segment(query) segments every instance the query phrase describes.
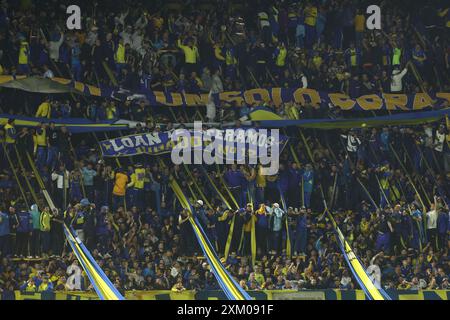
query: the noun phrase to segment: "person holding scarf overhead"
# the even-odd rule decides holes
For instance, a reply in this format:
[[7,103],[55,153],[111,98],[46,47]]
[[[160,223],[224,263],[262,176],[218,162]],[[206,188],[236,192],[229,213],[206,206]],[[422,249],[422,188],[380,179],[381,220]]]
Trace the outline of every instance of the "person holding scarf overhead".
[[280,207],[278,203],[274,203],[272,208],[268,212],[270,216],[270,229],[272,232],[271,250],[270,254],[280,254],[282,245],[282,238],[283,220],[285,213]]

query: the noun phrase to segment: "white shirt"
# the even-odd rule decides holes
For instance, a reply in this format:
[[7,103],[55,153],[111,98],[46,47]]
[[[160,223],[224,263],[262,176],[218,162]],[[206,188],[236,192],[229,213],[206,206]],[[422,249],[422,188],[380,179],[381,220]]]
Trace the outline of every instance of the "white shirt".
[[446,137],[445,133],[440,134],[437,130],[434,143],[435,147],[434,149],[435,151],[442,152],[443,150],[445,138]]
[[379,266],[375,264],[371,264],[367,269],[366,271],[372,281],[377,289],[381,289],[381,271]]
[[347,139],[347,146],[346,148],[348,152],[356,152],[358,148],[358,147],[361,143],[360,139],[356,137],[354,137],[350,135],[342,135],[340,136]]
[[59,40],[57,41],[50,41],[49,44],[49,55],[51,59],[55,61],[59,61],[59,50],[64,40],[64,35],[61,35]]
[[211,93],[214,94],[220,93],[223,92],[223,85],[221,80],[219,76],[215,75],[212,78],[211,89]]
[[49,69],[44,73],[43,77],[45,78],[52,79],[54,77],[54,73]]
[[69,171],[66,170],[65,173],[65,177],[61,174],[54,172],[52,174],[52,181],[57,181],[57,188],[59,189],[63,189],[63,182],[65,182],[65,188],[68,188],[69,186]]
[[301,76],[302,88],[306,88],[304,89],[308,88],[308,81],[306,77],[306,76],[303,75]]
[[402,79],[406,74],[408,70],[406,68],[402,70],[402,71],[392,75],[391,86],[391,92],[395,93],[396,92],[401,92],[403,88],[402,87]]
[[426,213],[427,219],[427,229],[436,229],[437,227],[437,220],[438,214],[436,210],[432,210]]

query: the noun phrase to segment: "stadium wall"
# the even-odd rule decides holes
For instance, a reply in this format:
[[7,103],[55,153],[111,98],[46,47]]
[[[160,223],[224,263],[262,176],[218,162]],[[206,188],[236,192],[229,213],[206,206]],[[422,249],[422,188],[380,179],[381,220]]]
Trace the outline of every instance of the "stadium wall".
[[[363,290],[338,290],[330,289],[328,290],[316,290],[294,291],[284,290],[250,291],[249,293],[255,300],[366,300]],[[124,293],[127,300],[227,300],[223,291],[186,291],[179,293],[171,291],[132,291]],[[98,300],[98,296],[94,293],[71,292],[41,293],[32,293],[15,291],[13,295],[3,294],[0,300]],[[392,300],[450,300],[450,290],[386,290]]]

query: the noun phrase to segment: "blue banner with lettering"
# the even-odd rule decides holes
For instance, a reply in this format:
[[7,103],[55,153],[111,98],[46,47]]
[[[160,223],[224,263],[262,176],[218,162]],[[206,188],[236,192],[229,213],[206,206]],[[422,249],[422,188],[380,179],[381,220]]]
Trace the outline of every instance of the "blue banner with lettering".
[[[280,153],[286,145],[288,141],[288,137],[278,134],[277,140],[272,130],[247,128],[249,129],[231,129],[223,130],[211,129],[204,131],[196,131],[192,130],[188,131],[189,135],[189,140],[181,140],[180,136],[172,140],[173,135],[178,131],[157,132],[140,134],[125,136],[100,142],[100,147],[104,157],[122,157],[133,156],[141,154],[156,155],[166,154],[171,152],[175,146],[181,147],[189,141],[189,146],[194,150],[202,150],[210,153],[217,157],[222,157],[226,155],[227,159],[237,154],[239,147],[245,148],[247,157],[253,151],[257,157],[261,155],[261,149],[264,147],[272,147],[277,141]],[[213,150],[213,142],[218,142],[219,147]]]
[[[429,108],[438,109],[450,105],[450,92],[441,92],[430,94],[426,93],[404,94],[389,93],[365,95],[358,97],[350,97],[342,93],[333,93],[301,88],[258,88],[240,91],[230,91],[211,95],[216,105],[241,107],[243,104],[257,106],[271,103],[276,106],[292,102],[303,106],[310,105],[317,107],[322,106],[333,106],[345,110],[373,111],[375,110],[408,111],[423,110]],[[204,107],[209,101],[209,93],[202,94],[171,92],[154,91],[144,88],[134,91],[130,91],[119,88],[104,86],[97,87],[68,79],[58,78],[46,79],[39,77],[34,77],[3,75],[0,79],[0,87],[8,87],[32,92],[51,93],[63,93],[67,92],[124,100],[140,97],[148,100],[151,106],[192,107]]]

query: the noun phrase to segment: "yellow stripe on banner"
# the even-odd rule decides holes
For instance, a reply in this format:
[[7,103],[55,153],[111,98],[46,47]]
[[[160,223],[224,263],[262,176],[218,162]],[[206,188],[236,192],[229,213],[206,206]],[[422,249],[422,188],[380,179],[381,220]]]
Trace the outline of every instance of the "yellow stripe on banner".
[[220,264],[214,257],[212,252],[211,251],[202,234],[195,222],[191,216],[190,221],[193,227],[204,247],[206,252],[210,258],[210,260],[218,272],[222,280],[227,286],[228,288],[233,294],[237,300],[245,300],[244,298],[234,285],[231,280],[224,272],[222,268],[223,268]]
[[[350,246],[346,240],[334,219],[331,213],[328,209],[325,202],[325,209],[327,212],[329,217],[332,222],[333,226],[336,231],[343,246],[347,257],[357,276],[365,287],[367,291],[371,296],[375,300],[385,300],[383,296],[380,292],[374,285],[372,281],[368,276],[360,262]],[[311,150],[305,137],[301,129],[298,129],[304,143],[312,163],[314,163],[314,158],[312,154]],[[323,196],[323,192],[322,185],[320,185],[321,190],[324,201],[325,201],[325,197]]]
[[230,211],[231,209],[232,211],[232,207],[231,206],[224,196],[217,187],[214,182],[206,171],[204,173],[211,185],[217,193],[221,199]]
[[119,299],[97,272],[88,259],[85,255],[83,251],[80,247],[77,240],[75,239],[66,225],[63,225],[67,231],[67,233],[74,244],[78,253],[83,261],[86,267],[94,279],[93,279],[100,290],[105,300],[119,300]]
[[214,209],[211,204],[198,185],[190,170],[186,164],[183,164],[186,171],[189,177],[192,181],[194,185],[194,186],[198,192],[198,194],[202,197],[206,204],[209,209]]
[[251,218],[251,249],[252,261],[252,265],[255,266],[256,262],[257,247],[256,242],[256,229],[255,222],[255,218],[254,214]]
[[343,235],[339,227],[328,209],[327,211],[330,219],[337,233],[340,240],[344,247],[345,253],[356,274],[363,284],[368,292],[374,300],[385,300],[385,299],[378,289],[375,286],[372,281],[368,276],[364,268],[361,264],[350,246]]
[[234,214],[230,224],[229,231],[226,244],[225,246],[224,257],[225,261],[227,261],[232,240],[234,229],[234,227],[236,215]]
[[191,207],[185,196],[181,190],[177,182],[172,178],[170,182],[169,182],[172,189],[182,205],[190,214],[189,220],[194,230],[206,253],[218,274],[223,282],[227,287],[227,288],[233,295],[237,300],[246,300],[235,286],[229,277],[224,271],[223,265],[216,259],[209,245],[195,222],[192,217],[192,212]]

